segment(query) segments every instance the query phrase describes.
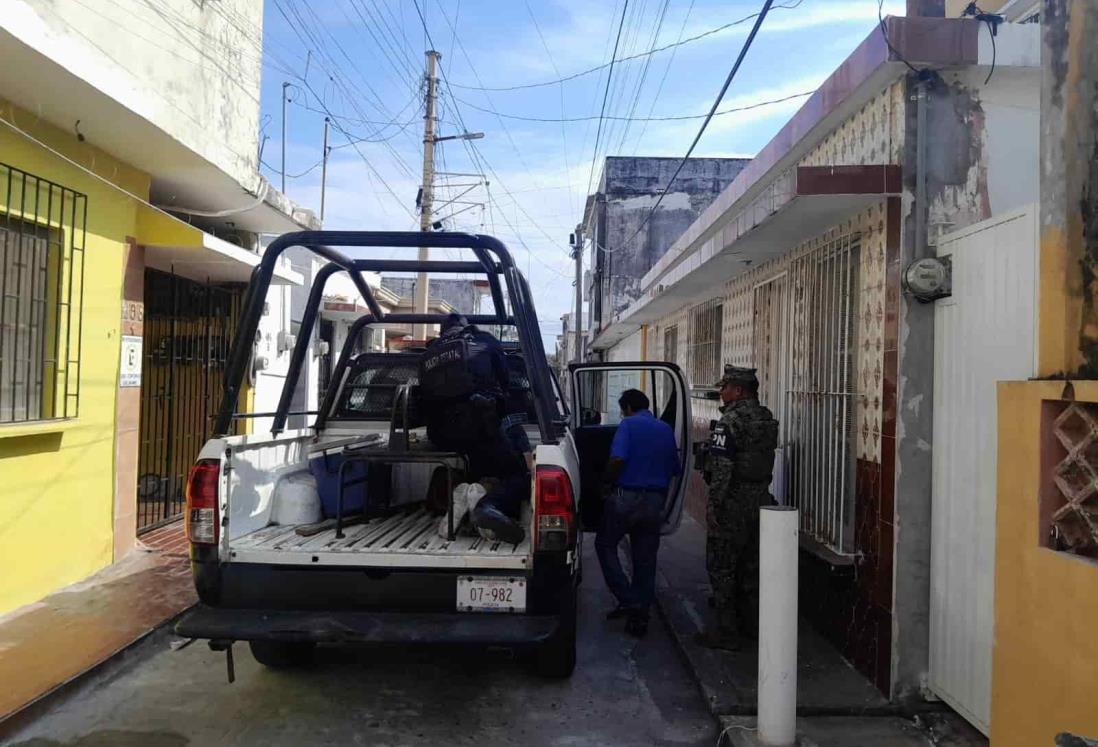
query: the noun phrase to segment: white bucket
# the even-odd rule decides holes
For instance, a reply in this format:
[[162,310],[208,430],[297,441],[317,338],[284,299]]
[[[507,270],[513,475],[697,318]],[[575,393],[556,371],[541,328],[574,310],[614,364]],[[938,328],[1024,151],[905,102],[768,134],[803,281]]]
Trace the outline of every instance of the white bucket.
[[275,524],[292,526],[319,522],[322,518],[321,503],[315,478],[309,472],[298,472],[279,480],[276,484],[274,492],[274,502],[272,520]]

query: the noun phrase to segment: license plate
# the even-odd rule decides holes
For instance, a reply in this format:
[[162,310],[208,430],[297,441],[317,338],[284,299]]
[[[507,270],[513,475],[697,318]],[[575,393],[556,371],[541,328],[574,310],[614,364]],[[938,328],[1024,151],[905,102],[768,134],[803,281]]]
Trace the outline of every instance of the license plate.
[[526,608],[526,579],[521,577],[491,576],[460,576],[457,581],[456,606],[458,611],[472,612],[481,611],[510,612],[524,612]]

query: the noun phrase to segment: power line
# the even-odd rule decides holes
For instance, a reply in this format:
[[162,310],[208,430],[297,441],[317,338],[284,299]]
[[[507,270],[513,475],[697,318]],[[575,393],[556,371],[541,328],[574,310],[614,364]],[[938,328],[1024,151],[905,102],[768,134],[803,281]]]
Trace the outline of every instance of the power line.
[[[546,123],[572,123],[599,120],[597,115],[589,115],[567,118],[552,118],[530,117],[491,110],[481,107],[462,99],[455,100],[471,108],[500,116],[509,119],[524,121]],[[767,100],[744,106],[729,108],[716,112],[711,116],[723,116],[786,102],[795,99],[811,95],[816,90],[813,89],[774,99]],[[602,119],[613,121],[642,122],[675,121],[684,121],[704,119],[710,116],[709,114],[699,114],[697,115],[680,115],[649,117],[616,117],[609,114]]]
[[[305,176],[314,171],[322,165],[324,159],[322,158],[307,169],[297,174],[286,174],[286,179],[297,179]],[[264,160],[260,158],[260,164],[276,174],[280,173],[280,169],[269,164]]]
[[[454,83],[451,87],[469,90],[498,91],[510,91],[544,87],[555,85],[589,75],[609,67],[611,63],[603,64],[574,73],[557,79],[535,83],[495,87],[473,86]],[[682,46],[721,32],[756,18],[760,14],[756,13],[685,39],[644,52],[624,57],[616,61],[621,63],[655,54]],[[802,4],[804,0],[796,0],[788,4],[773,6],[780,9],[795,9]]]
[[879,27],[885,42],[890,52],[903,62],[912,72],[919,74],[922,72],[909,62],[893,45],[890,38],[883,14],[883,10],[884,0],[879,0],[878,5],[878,13]]
[[[368,135],[356,136],[357,142],[384,142],[392,139],[420,121],[418,118],[402,122],[398,120],[388,121],[368,120],[336,114],[328,114],[321,108],[310,105],[307,101],[301,102],[292,98],[289,103],[311,112],[328,116],[350,124],[372,125],[378,128]],[[380,137],[381,133],[390,127],[398,128],[393,134]],[[400,111],[398,117],[405,113]]]
[[630,0],[625,0],[622,11],[621,18],[610,62],[609,67],[598,124],[592,158],[587,189],[587,193],[590,194],[593,177],[597,160],[600,139],[608,95],[613,74],[613,70],[628,6]]
[[[774,0],[765,0],[761,11],[757,14],[756,19],[751,31],[747,37],[735,62],[713,104],[710,111],[686,153],[679,163],[671,177],[661,192],[656,202],[647,213],[643,221],[629,239],[620,248],[628,247],[636,237],[646,226],[655,212],[659,207],[670,188],[693,152],[713,117],[720,103],[739,70],[761,26],[772,6]],[[604,248],[603,252],[610,252]]]
[[[525,6],[552,67],[555,73],[560,77],[560,71],[556,64],[555,59],[546,41],[537,18],[530,5],[529,0],[525,0]],[[571,169],[568,154],[568,147],[565,123],[561,121],[562,151],[566,175],[571,173]],[[565,105],[564,85],[562,82],[559,87],[561,120],[566,116]],[[575,198],[573,189],[569,185],[569,200],[570,208],[575,212]]]
[[[651,62],[653,56],[647,55],[632,99],[629,116],[627,120],[617,149],[622,150],[628,135],[641,95]],[[658,42],[671,0],[663,0],[663,5],[649,46],[652,50]]]
[[[677,53],[677,48],[673,49],[649,109],[648,117],[651,118],[668,77],[671,68]],[[695,4],[695,0],[691,0],[681,26],[679,34],[678,41],[681,42],[689,19]],[[648,122],[646,120],[642,125],[641,131],[636,140],[633,155],[635,155],[646,131]]]
[[[612,80],[611,88],[606,111],[613,116],[618,116],[623,113],[621,106],[629,86],[630,69],[619,65],[615,69],[618,74]],[[639,35],[640,26],[639,19],[643,10],[643,5],[634,3],[626,20],[626,29],[624,33],[620,54],[632,53],[636,51],[635,43]],[[602,119],[596,126],[605,128],[604,136],[600,141],[596,132],[596,150],[593,155],[597,158],[603,157],[609,152],[617,124],[616,121]],[[640,0],[646,4],[648,0]]]
[[[537,183],[537,179],[518,146],[505,122],[497,116],[497,120],[518,160],[532,180]],[[482,82],[479,74],[461,39],[457,35],[456,25],[452,23],[440,4],[441,14],[454,35],[458,46],[469,67],[477,81]],[[494,102],[489,94],[485,93],[485,97],[488,101],[490,108],[495,108]]]
[[[354,0],[350,0],[350,5],[361,22],[362,26],[374,41],[377,49],[381,51],[386,60],[395,71],[414,87],[419,76],[417,68],[409,62],[406,51],[402,60],[400,55],[403,50],[387,37],[394,34],[381,31],[379,22],[365,2],[359,3]],[[373,26],[377,25],[379,33],[375,33]],[[347,13],[343,10],[344,16],[351,20]],[[370,21],[365,18],[369,15]],[[385,23],[387,30],[389,25]]]
[[[380,173],[366,157],[359,148],[352,135],[345,130],[338,122],[333,119],[330,123],[334,129],[342,134],[348,139],[348,143],[356,152],[369,169],[382,184],[388,192],[407,214],[414,220],[415,216],[411,212]],[[323,101],[319,99],[315,91],[307,81],[302,80],[302,82],[310,93],[318,100],[323,108],[328,109]]]
[[[514,205],[551,243],[555,243],[551,236],[533,219],[517,199],[509,192],[496,171],[477,149],[474,141],[462,139],[462,143],[466,148],[475,167],[486,173],[490,173],[505,193],[509,195]],[[566,279],[570,279],[568,275],[549,265],[534,254],[517,229],[511,222],[505,211],[501,209],[500,213],[504,221],[512,231],[515,237],[528,253],[536,258],[538,262],[549,270]],[[412,0],[418,14],[427,40],[431,47],[435,46],[424,16],[417,0]],[[463,131],[468,131],[459,106],[455,104],[454,110]],[[450,90],[448,77],[444,66],[440,66],[439,71],[444,85]],[[493,201],[489,190],[488,197],[490,206]],[[450,97],[456,100],[451,90]]]
[[[318,58],[318,64],[338,90],[343,91],[347,101],[364,120],[368,118],[359,105],[355,88],[348,83],[341,73],[339,66],[331,56],[325,52],[323,43],[305,21],[292,1],[286,0],[286,5],[296,18],[296,22],[290,18],[282,0],[275,0],[275,6],[285,21],[310,53]],[[376,100],[375,108],[385,116],[395,119],[387,110],[380,96],[374,89],[339,41],[331,32],[324,29],[337,48],[361,77],[365,88]],[[415,178],[411,168],[404,159],[386,140],[384,144],[393,157],[396,164],[408,177]],[[305,76],[294,75],[303,82],[325,110],[325,114],[331,117],[330,108],[324,100],[307,81]],[[348,137],[354,139],[342,126],[337,126],[338,130]],[[331,67],[331,71],[324,66],[325,59]]]

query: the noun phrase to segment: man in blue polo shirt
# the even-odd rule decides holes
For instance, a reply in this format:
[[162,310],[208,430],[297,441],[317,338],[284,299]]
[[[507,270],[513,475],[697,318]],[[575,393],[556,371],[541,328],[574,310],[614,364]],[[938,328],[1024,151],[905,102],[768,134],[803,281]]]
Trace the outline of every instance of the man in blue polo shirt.
[[[654,599],[657,556],[665,504],[671,480],[680,473],[679,457],[673,429],[650,412],[648,396],[637,389],[628,389],[620,395],[619,404],[623,418],[619,425],[612,443],[605,481],[608,490],[602,524],[596,536],[595,547],[606,582],[617,601],[617,607],[607,615],[608,619],[627,618],[626,632],[639,638],[647,633],[649,608]],[[630,537],[633,572],[632,582],[626,576],[618,555],[618,546],[625,535]]]

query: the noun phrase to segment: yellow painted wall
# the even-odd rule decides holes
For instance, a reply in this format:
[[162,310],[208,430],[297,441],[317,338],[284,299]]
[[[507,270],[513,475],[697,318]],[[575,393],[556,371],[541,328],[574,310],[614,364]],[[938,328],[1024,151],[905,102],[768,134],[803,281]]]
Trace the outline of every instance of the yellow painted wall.
[[[1038,513],[1041,401],[1063,399],[1065,381],[1000,382],[999,387],[999,434],[995,628],[991,731],[993,747],[1032,747],[1052,744],[1056,734],[1065,731],[1098,738],[1098,694],[1094,688],[1098,675],[1098,563],[1050,550],[1039,545]],[[1072,381],[1076,401],[1098,402],[1098,381]]]
[[[1043,548],[1039,499],[1044,498],[1042,476],[1041,448],[1052,424],[1041,421],[1054,416],[1053,407],[1042,413],[1042,402],[1070,400],[1098,403],[1098,380],[1063,380],[1063,376],[1092,376],[1092,346],[1098,338],[1098,309],[1085,279],[1089,241],[1084,224],[1085,199],[1094,187],[1093,168],[1095,132],[1093,82],[1098,79],[1098,56],[1093,53],[1098,6],[1088,0],[1074,0],[1043,19],[1042,184],[1038,326],[1038,375],[1047,380],[999,383],[999,426],[994,658],[993,665],[991,734],[994,747],[1051,745],[1059,732],[1098,739],[1098,562]],[[1047,446],[1044,459],[1052,460]]]
[[[112,562],[114,473],[115,400],[120,354],[119,338],[123,241],[135,233],[138,203],[0,123],[0,161],[87,195],[88,204],[85,264],[79,412],[76,418],[61,422],[0,425],[0,575],[0,614],[33,600],[84,577]],[[37,118],[0,100],[0,117],[141,197],[148,194],[150,178],[114,158],[41,122]]]

